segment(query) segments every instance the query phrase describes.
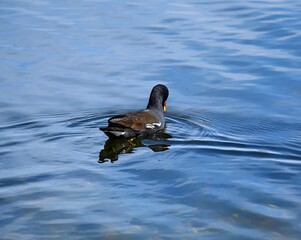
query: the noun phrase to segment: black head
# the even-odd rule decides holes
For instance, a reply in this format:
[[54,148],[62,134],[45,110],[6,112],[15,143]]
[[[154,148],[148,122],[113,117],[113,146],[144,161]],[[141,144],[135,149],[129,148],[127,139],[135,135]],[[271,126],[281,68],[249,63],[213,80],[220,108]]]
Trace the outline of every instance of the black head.
[[155,86],[154,86],[151,92],[149,100],[147,107],[149,109],[153,108],[154,109],[161,110],[161,109],[165,111],[166,105],[166,101],[169,95],[169,93],[168,89],[165,85],[159,84]]

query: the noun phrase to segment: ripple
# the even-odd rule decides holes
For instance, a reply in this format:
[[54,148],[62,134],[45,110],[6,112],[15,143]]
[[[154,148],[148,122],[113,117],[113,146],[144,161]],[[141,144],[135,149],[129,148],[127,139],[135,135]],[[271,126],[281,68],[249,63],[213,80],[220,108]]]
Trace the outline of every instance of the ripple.
[[[288,143],[279,145],[272,144],[264,138],[254,139],[250,130],[255,127],[257,128],[256,132],[262,132],[271,131],[271,126],[273,126],[274,131],[283,131],[283,123],[273,120],[273,124],[263,119],[256,119],[256,121],[250,121],[246,122],[241,119],[228,119],[224,117],[218,116],[211,117],[212,120],[204,118],[197,117],[193,115],[180,115],[176,113],[172,113],[167,117],[167,132],[172,135],[172,139],[168,139],[168,143],[174,148],[181,148],[189,150],[198,149],[204,154],[207,153],[237,156],[243,156],[261,159],[268,159],[277,161],[281,160],[286,161],[295,159],[297,164],[301,164],[301,151],[296,149],[293,145]],[[223,132],[219,132],[214,125],[216,121],[220,123],[221,119],[223,123]],[[244,135],[240,135],[237,133],[231,133],[233,128],[241,131]],[[249,140],[246,138],[247,128],[250,133]],[[291,124],[291,127],[295,128],[295,124]],[[287,123],[286,127],[290,127]],[[217,128],[221,129],[221,125]]]
[[188,115],[180,115],[176,113],[171,113],[166,117],[167,127],[167,133],[168,131],[172,135],[174,140],[177,139],[183,139],[181,140],[190,139],[197,139],[212,136],[217,136],[219,135],[217,131],[212,127],[212,125],[209,120],[201,118],[194,118]]
[[39,128],[47,126],[46,125],[38,121],[25,121],[27,122],[23,122],[10,125],[2,126],[0,126],[0,130],[17,129],[32,129]]
[[83,127],[93,128],[96,127],[97,124],[101,124],[104,122],[106,122],[111,115],[107,114],[103,115],[97,114],[85,114],[87,115],[77,117],[73,117],[69,119],[67,119],[63,121],[66,125],[66,127],[70,128]]

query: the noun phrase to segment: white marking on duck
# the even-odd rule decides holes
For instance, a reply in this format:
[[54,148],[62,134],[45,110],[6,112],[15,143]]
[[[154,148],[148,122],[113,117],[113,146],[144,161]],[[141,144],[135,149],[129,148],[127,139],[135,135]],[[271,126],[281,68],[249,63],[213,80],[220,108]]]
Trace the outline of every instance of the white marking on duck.
[[126,133],[125,132],[115,131],[111,131],[109,132],[117,137],[122,136]]
[[159,123],[149,123],[145,125],[146,128],[153,129],[156,127],[160,127],[161,125],[160,121]]
[[162,126],[161,125],[161,123],[159,121],[158,123],[154,123],[152,124],[158,127]]

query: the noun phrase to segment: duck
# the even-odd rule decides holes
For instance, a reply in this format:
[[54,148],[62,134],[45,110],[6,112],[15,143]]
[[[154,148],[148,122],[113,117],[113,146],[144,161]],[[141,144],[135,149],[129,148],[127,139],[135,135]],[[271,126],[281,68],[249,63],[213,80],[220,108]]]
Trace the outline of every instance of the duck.
[[131,112],[114,116],[108,119],[108,126],[98,128],[102,131],[110,138],[127,138],[144,137],[155,133],[164,129],[165,127],[165,122],[164,113],[166,110],[166,102],[169,95],[169,91],[167,87],[162,84],[158,84],[152,88],[147,106],[145,110],[136,112]]

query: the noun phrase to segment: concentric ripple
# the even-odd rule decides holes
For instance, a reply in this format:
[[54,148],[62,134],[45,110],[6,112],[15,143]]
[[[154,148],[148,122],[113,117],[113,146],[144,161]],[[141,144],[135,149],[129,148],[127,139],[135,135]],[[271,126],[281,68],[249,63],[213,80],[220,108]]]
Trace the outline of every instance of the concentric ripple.
[[168,117],[166,117],[167,123],[167,132],[168,132],[173,135],[173,140],[195,140],[207,137],[214,136],[218,136],[217,132],[213,127],[209,120],[203,118],[199,118],[197,119],[192,117],[188,115],[182,115],[175,113],[169,113]]
[[[224,154],[238,156],[247,156],[257,158],[293,160],[301,161],[301,152],[299,149],[293,148],[287,143],[276,146],[270,143],[272,139],[268,140],[259,136],[257,136],[256,140],[251,132],[247,138],[245,135],[246,131],[242,130],[247,129],[258,128],[260,132],[266,129],[271,129],[271,124],[267,123],[267,120],[262,119],[261,121],[247,121],[242,118],[241,120],[233,119],[229,122],[227,118],[221,119],[221,117],[214,115],[211,119],[203,117],[200,118],[194,115],[187,115],[171,114],[172,116],[167,116],[167,132],[171,134],[172,138],[167,141],[175,148],[200,149],[204,152],[208,151],[214,154]],[[289,127],[288,123],[286,126],[274,120],[273,126],[275,129],[283,132],[284,128]],[[213,123],[222,119],[223,133],[216,129],[220,127],[220,123]],[[241,133],[233,131],[233,129],[241,129]]]

